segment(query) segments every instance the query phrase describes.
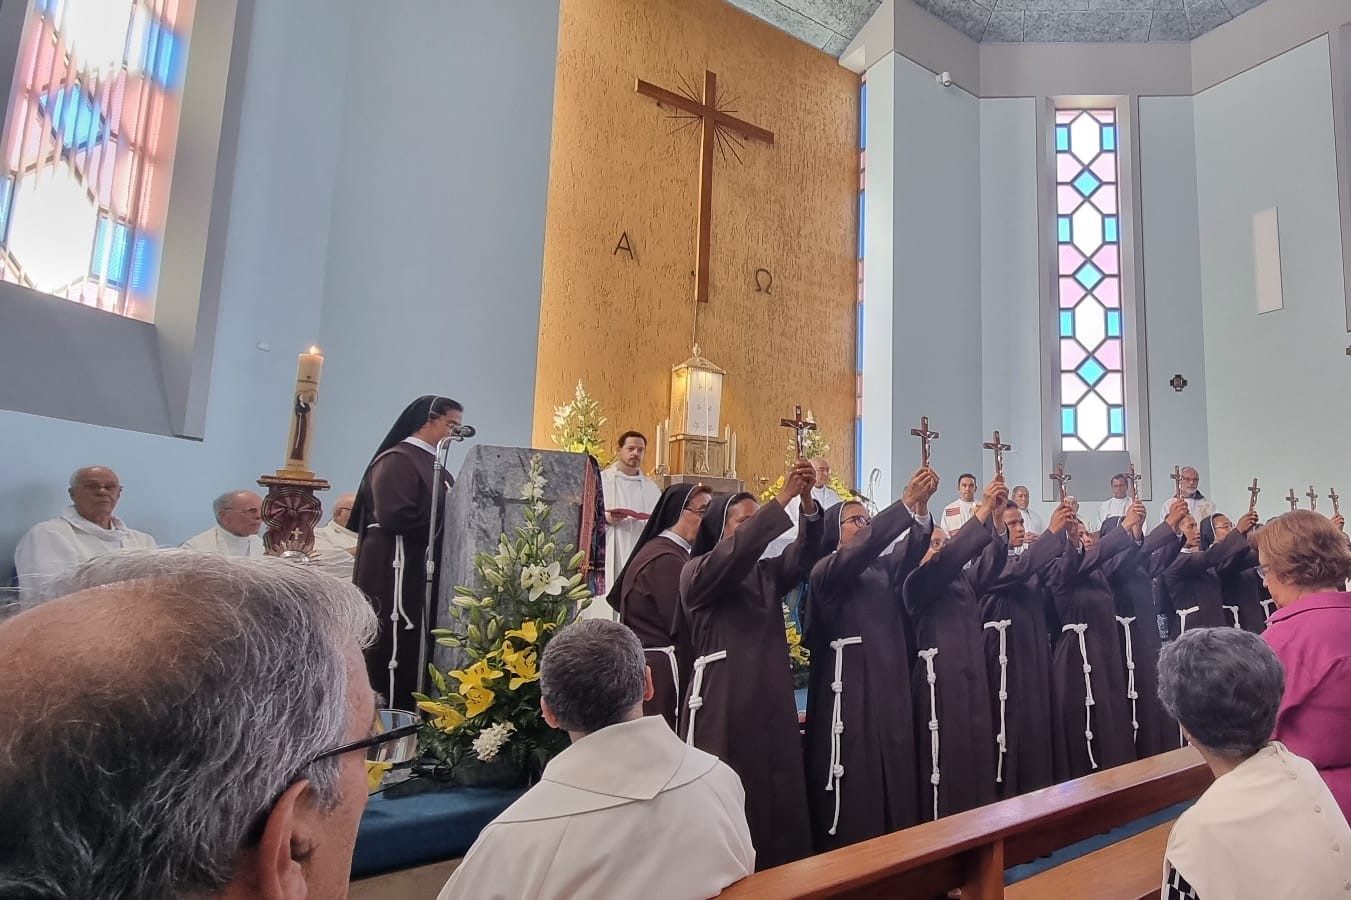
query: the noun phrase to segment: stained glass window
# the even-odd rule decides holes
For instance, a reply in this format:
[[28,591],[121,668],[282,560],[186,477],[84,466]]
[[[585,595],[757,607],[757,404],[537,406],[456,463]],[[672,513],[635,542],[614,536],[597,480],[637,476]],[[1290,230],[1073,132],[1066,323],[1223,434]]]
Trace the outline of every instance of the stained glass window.
[[152,318],[190,33],[196,0],[29,0],[3,139],[4,166],[0,173],[0,279],[146,322]]
[[1064,451],[1126,451],[1127,416],[1125,398],[1118,189],[1117,118],[1113,109],[1058,109],[1055,115],[1056,242],[1059,310],[1056,325],[1059,354],[1061,446]]

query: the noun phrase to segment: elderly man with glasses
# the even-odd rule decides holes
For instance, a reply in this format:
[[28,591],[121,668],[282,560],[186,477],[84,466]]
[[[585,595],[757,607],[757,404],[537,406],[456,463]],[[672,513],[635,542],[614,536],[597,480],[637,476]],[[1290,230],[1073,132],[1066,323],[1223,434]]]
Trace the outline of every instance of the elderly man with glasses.
[[0,896],[133,898],[183,896],[286,898],[345,897],[356,831],[368,794],[364,748],[398,734],[373,736],[376,706],[361,656],[377,624],[369,604],[354,586],[279,560],[236,560],[186,551],[111,553],[84,564],[63,584],[65,595],[0,624],[0,815],[7,825],[0,843]]
[[[1185,500],[1190,514],[1198,523],[1216,512],[1213,502],[1199,491],[1200,476],[1198,470],[1190,466],[1183,466],[1180,471],[1181,477],[1178,487],[1178,496]],[[1167,518],[1173,497],[1169,495],[1161,503],[1157,521],[1162,521]]]

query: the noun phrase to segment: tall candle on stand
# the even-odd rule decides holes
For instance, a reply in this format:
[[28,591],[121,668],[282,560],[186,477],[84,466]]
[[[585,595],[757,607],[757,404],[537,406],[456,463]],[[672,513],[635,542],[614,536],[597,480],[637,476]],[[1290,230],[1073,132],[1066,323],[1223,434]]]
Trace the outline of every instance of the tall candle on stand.
[[319,387],[324,358],[317,347],[311,346],[308,352],[299,355],[296,383],[292,396],[290,429],[287,444],[286,466],[277,474],[313,478],[310,461],[314,430],[314,415],[319,393]]
[[730,439],[730,458],[729,477],[736,478],[737,448],[737,435],[732,433]]

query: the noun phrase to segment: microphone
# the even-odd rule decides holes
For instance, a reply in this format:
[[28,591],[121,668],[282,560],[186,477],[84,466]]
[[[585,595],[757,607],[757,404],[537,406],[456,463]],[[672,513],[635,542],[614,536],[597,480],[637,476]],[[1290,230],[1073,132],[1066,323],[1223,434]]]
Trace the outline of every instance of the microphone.
[[469,425],[460,424],[451,426],[451,437],[455,440],[462,441],[468,438],[472,438],[476,436],[476,429]]

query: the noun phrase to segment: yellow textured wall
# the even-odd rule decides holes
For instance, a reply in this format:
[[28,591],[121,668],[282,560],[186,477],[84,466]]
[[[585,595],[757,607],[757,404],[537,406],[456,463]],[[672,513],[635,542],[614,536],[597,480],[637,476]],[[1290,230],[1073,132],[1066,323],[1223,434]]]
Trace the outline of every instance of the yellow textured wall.
[[[739,433],[739,475],[781,475],[788,433],[776,424],[798,403],[813,410],[831,446],[835,471],[848,482],[853,476],[857,192],[858,78],[833,59],[719,0],[562,0],[546,233],[534,431],[535,445],[550,446],[553,407],[569,400],[580,377],[608,417],[606,443],[630,427],[648,434],[668,415],[670,368],[691,350],[699,155],[697,126],[670,133],[684,122],[633,90],[636,77],[676,91],[683,82],[701,87],[705,68],[718,75],[719,93],[743,118],[775,133],[773,147],[746,141],[737,160],[718,154],[714,166],[710,302],[699,310],[699,341],[706,356],[727,370],[722,420]],[[756,293],[754,271],[762,266],[773,273],[772,294]],[[612,252],[622,232],[627,232],[637,260]]]

